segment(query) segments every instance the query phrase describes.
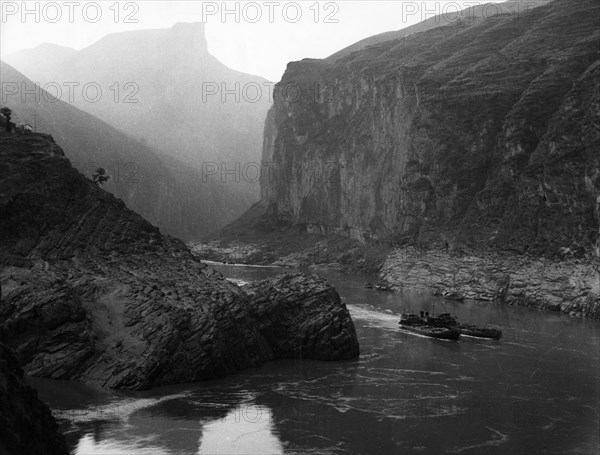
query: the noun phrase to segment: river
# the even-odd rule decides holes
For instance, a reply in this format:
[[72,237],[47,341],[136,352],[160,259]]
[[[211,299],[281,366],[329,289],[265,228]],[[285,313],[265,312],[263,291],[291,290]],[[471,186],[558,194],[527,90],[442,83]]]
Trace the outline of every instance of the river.
[[[214,454],[516,454],[600,454],[600,322],[571,318],[565,315],[483,302],[446,302],[430,295],[379,292],[362,288],[365,281],[374,277],[325,274],[346,302],[356,325],[362,355],[358,360],[335,362],[280,360],[218,380],[158,388],[142,392],[107,391],[70,382],[30,379],[42,398],[52,407],[75,455]],[[458,342],[437,341],[401,332],[396,324],[403,309],[456,313],[460,320],[499,325],[505,334],[500,341],[462,340]],[[282,272],[276,269],[229,266],[217,266],[224,275],[239,282],[264,278]]]

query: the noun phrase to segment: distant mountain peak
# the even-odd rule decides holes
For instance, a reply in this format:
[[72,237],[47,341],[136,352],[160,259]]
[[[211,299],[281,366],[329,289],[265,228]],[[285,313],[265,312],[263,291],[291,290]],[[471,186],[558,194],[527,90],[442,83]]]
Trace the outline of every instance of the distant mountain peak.
[[200,32],[204,35],[205,29],[205,24],[202,22],[178,22],[171,27],[172,30],[195,31]]
[[171,27],[170,34],[175,36],[178,42],[184,43],[188,43],[194,47],[196,52],[208,53],[208,47],[205,32],[205,24],[201,22],[195,22],[189,23],[179,22]]
[[104,59],[111,55],[111,60],[122,62],[130,62],[132,53],[136,54],[139,58],[164,58],[170,56],[184,56],[188,59],[192,56],[203,56],[208,54],[208,46],[206,41],[204,24],[200,22],[190,23],[179,22],[169,28],[134,30],[112,33],[99,40],[82,51],[100,55]]
[[75,54],[77,51],[74,49],[70,47],[60,45],[52,43],[46,43],[48,42],[40,44],[34,48],[32,49],[41,50],[62,51],[62,52]]

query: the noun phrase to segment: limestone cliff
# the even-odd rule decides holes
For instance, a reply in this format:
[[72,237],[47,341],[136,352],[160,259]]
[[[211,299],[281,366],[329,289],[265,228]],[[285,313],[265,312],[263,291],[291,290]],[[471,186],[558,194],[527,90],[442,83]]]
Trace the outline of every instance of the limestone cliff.
[[600,254],[599,232],[600,202],[600,107],[600,5],[594,0],[558,0],[518,15],[498,15],[476,23],[461,22],[377,44],[333,60],[306,60],[290,63],[280,84],[265,129],[263,160],[274,172],[262,173],[262,199],[297,224],[306,224],[308,229],[363,239],[383,239],[393,242],[445,246],[483,250],[501,250],[554,256],[565,250],[579,257]]
[[[297,232],[350,237],[365,245],[354,256],[357,269],[367,264],[372,248],[386,248],[390,252],[379,274],[396,287],[429,289],[437,293],[453,292],[472,298],[527,305],[595,318],[600,318],[600,4],[594,0],[556,0],[518,14],[499,14],[483,20],[458,21],[417,33],[386,40],[379,36],[356,44],[325,60],[307,59],[290,64],[275,91],[274,105],[267,116],[263,147],[262,202],[221,232],[222,241],[242,240],[258,233],[277,239],[286,228],[292,240]],[[330,262],[332,255],[327,253],[313,262]],[[279,247],[280,257],[289,258],[289,252]]]
[[[0,133],[0,171],[4,177],[0,182],[0,237],[3,297],[0,306],[0,327],[5,331],[7,343],[14,349],[26,372],[35,376],[63,379],[76,379],[106,387],[140,389],[162,384],[193,381],[225,375],[279,357],[296,356],[335,359],[352,358],[359,354],[356,336],[349,313],[331,286],[315,277],[296,276],[295,287],[306,290],[301,294],[289,294],[289,286],[281,291],[281,312],[292,311],[289,321],[299,325],[287,331],[270,324],[283,338],[278,341],[295,347],[283,353],[274,342],[262,332],[268,323],[263,320],[261,293],[249,294],[194,258],[182,242],[161,234],[159,230],[125,207],[123,203],[76,171],[50,136],[30,133],[23,135]],[[335,348],[321,352],[313,347],[331,342]]]

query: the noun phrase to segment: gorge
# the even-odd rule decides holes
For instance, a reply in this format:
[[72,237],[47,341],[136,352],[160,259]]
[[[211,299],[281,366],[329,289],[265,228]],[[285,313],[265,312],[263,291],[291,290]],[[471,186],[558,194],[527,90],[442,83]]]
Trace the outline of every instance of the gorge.
[[[597,0],[526,1],[514,0],[487,14],[487,4],[472,7],[457,21],[427,20],[405,29],[368,37],[322,59],[309,58],[289,63],[271,103],[224,102],[219,95],[206,99],[205,84],[264,84],[265,79],[229,69],[210,54],[203,23],[179,23],[169,28],[116,32],[81,50],[47,44],[14,55],[1,65],[3,107],[10,107],[17,123],[34,122],[34,128],[11,128],[2,109],[0,140],[0,454],[129,455],[243,453],[307,454],[388,453],[432,454],[564,453],[597,454],[599,444],[600,385],[600,5]],[[401,330],[400,315],[422,311],[450,313],[462,322],[503,331],[500,340],[461,337],[449,342]],[[36,85],[68,84],[70,80],[93,80],[105,88],[116,82],[137,81],[141,103],[63,101],[38,86],[39,98],[18,93]],[[218,167],[251,162],[261,169],[260,182],[226,180]],[[111,177],[106,183],[89,178],[101,166]],[[206,181],[206,164],[215,172]]]
[[[600,10],[596,1],[557,0],[517,14],[500,14],[481,20],[456,22],[403,37],[380,42],[325,60],[308,59],[290,63],[275,95],[274,105],[267,116],[262,159],[275,170],[261,176],[261,202],[221,233],[226,242],[242,238],[252,229],[263,232],[292,229],[291,241],[298,232],[343,236],[367,245],[358,257],[363,259],[371,245],[387,244],[389,254],[381,277],[398,286],[427,282],[428,289],[468,293],[470,297],[510,295],[510,301],[599,318],[600,280],[598,258],[600,254],[600,129],[599,87],[600,73]],[[460,263],[466,277],[479,268],[480,261],[496,263],[472,291],[465,279],[451,279],[458,267],[437,267],[440,253],[448,263]],[[540,280],[542,292],[528,289],[529,280]],[[420,260],[425,270],[415,273],[414,262]],[[526,277],[510,281],[511,271]],[[413,272],[423,279],[406,279]],[[510,288],[516,281],[525,281],[516,288]],[[556,275],[563,284],[555,287]]]

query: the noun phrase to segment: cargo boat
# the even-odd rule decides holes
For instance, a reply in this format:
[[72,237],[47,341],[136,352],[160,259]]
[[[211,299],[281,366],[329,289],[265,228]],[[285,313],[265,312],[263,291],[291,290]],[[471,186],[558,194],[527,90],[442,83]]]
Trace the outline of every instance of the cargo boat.
[[459,323],[456,318],[447,313],[442,313],[442,314],[425,318],[428,324],[438,327],[443,327],[460,330],[461,335],[469,337],[481,338],[500,339],[502,335],[502,331],[498,329],[489,327],[477,326],[473,324],[465,323]]
[[481,338],[500,339],[502,336],[502,331],[498,329],[487,327],[476,326],[471,324],[460,324],[459,326],[461,333],[461,335],[471,337],[477,338]]
[[428,324],[426,319],[415,314],[402,314],[399,324],[400,328],[407,331],[432,338],[456,341],[460,335],[460,330],[453,328],[432,325]]

